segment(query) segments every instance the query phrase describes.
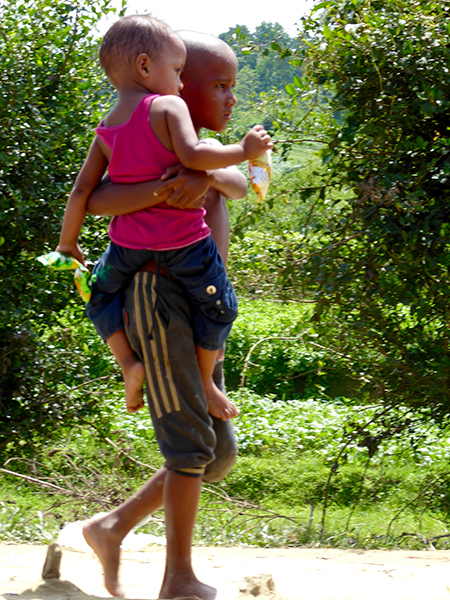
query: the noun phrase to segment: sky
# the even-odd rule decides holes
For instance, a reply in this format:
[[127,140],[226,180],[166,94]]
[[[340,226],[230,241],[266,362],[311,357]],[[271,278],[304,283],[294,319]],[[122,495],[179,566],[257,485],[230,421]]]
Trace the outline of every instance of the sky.
[[[291,36],[295,36],[296,30],[295,23],[313,7],[314,0],[229,0],[220,2],[208,0],[128,0],[128,9],[126,14],[149,13],[165,22],[174,30],[185,29],[218,35],[237,25],[245,25],[252,31],[263,22],[278,22]],[[105,30],[116,19],[111,19],[109,23],[105,23]]]

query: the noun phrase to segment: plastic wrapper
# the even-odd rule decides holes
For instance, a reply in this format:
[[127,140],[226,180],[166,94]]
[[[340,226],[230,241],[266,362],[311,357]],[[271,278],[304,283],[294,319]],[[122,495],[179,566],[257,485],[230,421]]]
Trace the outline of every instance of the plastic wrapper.
[[267,150],[260,158],[249,161],[249,173],[251,184],[258,197],[258,201],[261,202],[265,197],[269,188],[271,177],[271,169],[272,165],[271,158],[271,151]]
[[85,266],[72,256],[55,251],[40,256],[35,259],[45,266],[49,266],[58,270],[74,270],[74,277],[75,285],[82,298],[86,303],[90,301],[92,282],[92,277],[89,271]]

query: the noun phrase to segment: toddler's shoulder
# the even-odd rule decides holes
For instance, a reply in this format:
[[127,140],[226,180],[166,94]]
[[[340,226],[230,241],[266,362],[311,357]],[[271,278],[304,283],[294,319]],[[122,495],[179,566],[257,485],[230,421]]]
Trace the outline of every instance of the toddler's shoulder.
[[184,109],[187,110],[187,106],[184,100],[180,97],[172,95],[162,95],[155,98],[152,103],[152,107],[160,109],[173,110],[180,110]]

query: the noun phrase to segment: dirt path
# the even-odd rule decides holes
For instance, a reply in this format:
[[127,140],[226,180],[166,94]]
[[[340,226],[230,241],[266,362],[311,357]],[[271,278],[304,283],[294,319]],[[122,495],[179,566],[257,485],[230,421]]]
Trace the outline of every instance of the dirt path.
[[[240,584],[246,575],[272,574],[277,592],[267,596],[275,600],[281,596],[289,600],[450,600],[450,551],[356,551],[333,549],[259,549],[237,548],[194,548],[194,563],[196,572],[206,582],[218,588],[217,600],[235,600],[239,595]],[[43,546],[0,544],[0,598],[6,600],[96,600],[109,597],[102,585],[101,569],[94,555],[85,552],[63,548],[60,580],[41,580],[41,573],[47,548]],[[164,547],[149,546],[138,552],[123,552],[121,578],[128,599],[146,600],[157,598],[164,562]]]

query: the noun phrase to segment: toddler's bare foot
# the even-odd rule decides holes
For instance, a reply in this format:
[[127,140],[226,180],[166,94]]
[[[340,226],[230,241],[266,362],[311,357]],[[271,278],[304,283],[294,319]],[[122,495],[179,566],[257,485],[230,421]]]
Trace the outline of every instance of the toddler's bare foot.
[[215,600],[217,593],[217,589],[201,582],[196,578],[194,574],[187,574],[179,572],[172,577],[165,577],[159,594],[159,598],[169,600],[176,598],[180,598],[191,599],[196,598],[202,600]]
[[143,394],[143,386],[145,379],[145,371],[144,364],[137,360],[126,367],[127,368],[122,368],[125,388],[125,396],[127,412],[131,414],[144,407]]
[[224,421],[231,419],[239,415],[240,413],[239,409],[220,391],[212,379],[208,383],[204,383],[206,397],[207,401],[208,411],[211,415]]
[[103,568],[104,574],[104,584],[109,593],[113,596],[124,597],[124,593],[118,581],[118,575],[120,560],[120,549],[121,541],[116,538],[108,525],[108,517],[104,515],[97,515],[85,522],[83,529],[83,535],[86,541],[96,554]]

